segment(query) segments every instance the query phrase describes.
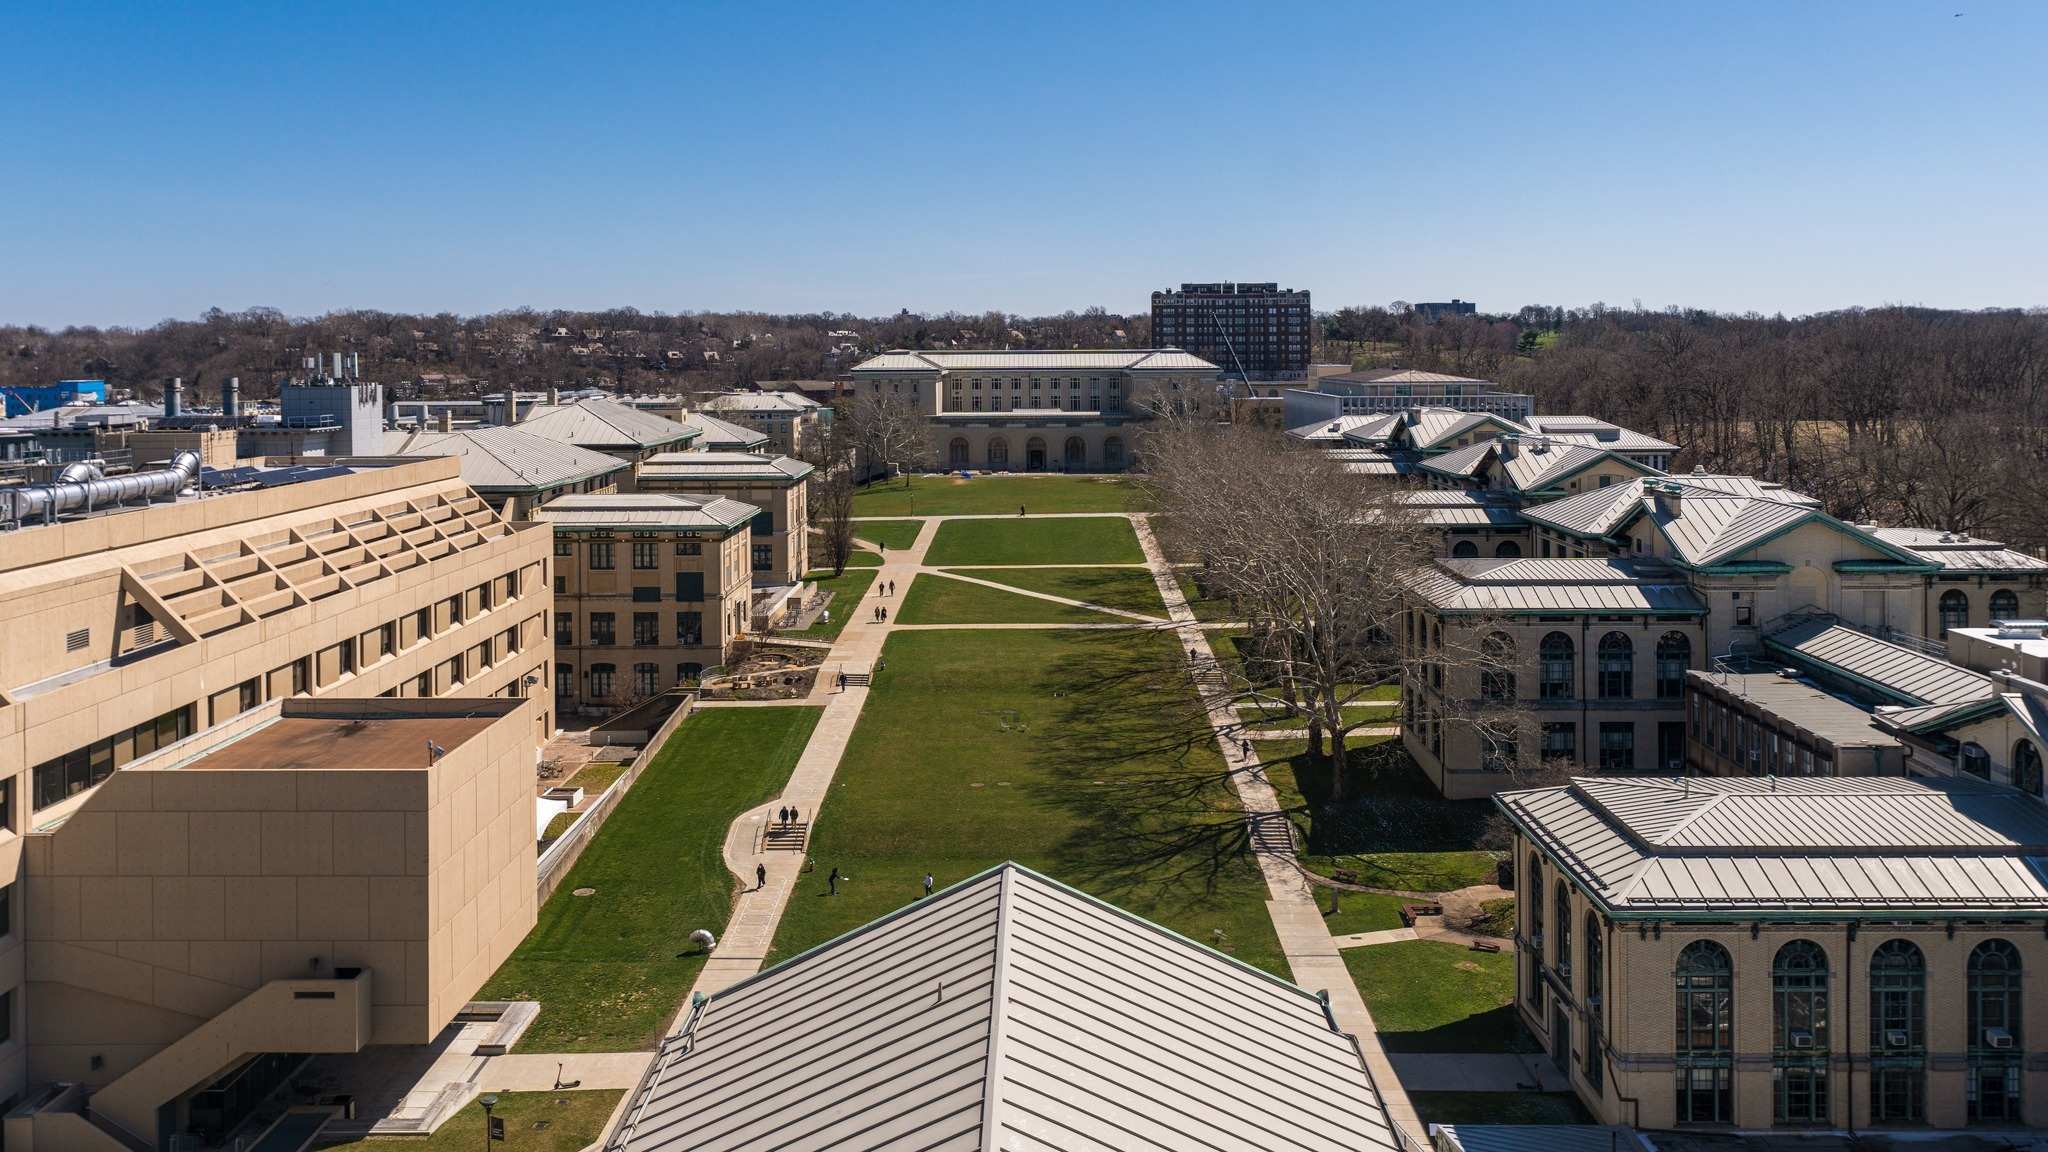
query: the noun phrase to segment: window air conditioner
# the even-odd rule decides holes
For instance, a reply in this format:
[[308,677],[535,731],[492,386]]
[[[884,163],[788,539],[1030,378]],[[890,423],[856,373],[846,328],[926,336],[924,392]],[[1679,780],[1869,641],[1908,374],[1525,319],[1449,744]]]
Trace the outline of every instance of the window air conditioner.
[[1888,1048],[1904,1048],[1908,1046],[1909,1040],[1909,1032],[1904,1029],[1889,1029],[1884,1032],[1885,1043]]
[[1814,1047],[1815,1039],[1814,1033],[1810,1030],[1798,1029],[1790,1031],[1788,1039],[1790,1047],[1796,1049],[1808,1049]]
[[1984,1031],[1983,1039],[1986,1047],[1994,1049],[2009,1049],[2013,1047],[2013,1037],[2009,1029],[2001,1027],[1986,1027]]

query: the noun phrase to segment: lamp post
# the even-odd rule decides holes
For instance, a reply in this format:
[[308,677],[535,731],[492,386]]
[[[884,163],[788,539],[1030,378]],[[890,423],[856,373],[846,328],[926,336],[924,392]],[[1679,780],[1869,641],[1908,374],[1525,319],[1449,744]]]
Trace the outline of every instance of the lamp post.
[[491,1114],[498,1101],[496,1094],[485,1094],[480,1099],[480,1103],[484,1111],[486,1119],[485,1142],[484,1152],[490,1152],[493,1133],[491,1119]]

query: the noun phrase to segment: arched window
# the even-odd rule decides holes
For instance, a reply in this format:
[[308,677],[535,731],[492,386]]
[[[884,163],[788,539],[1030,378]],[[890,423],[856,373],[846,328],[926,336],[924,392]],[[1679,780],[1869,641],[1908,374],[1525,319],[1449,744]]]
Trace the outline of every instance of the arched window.
[[1970,1123],[2004,1123],[2020,1121],[2020,1075],[2022,1043],[2021,958],[2016,948],[2004,939],[1991,939],[1979,944],[1971,953],[1967,967],[1967,997],[1968,1029],[1966,1041],[1970,1068],[1966,1091]]
[[1081,471],[1087,468],[1087,453],[1085,441],[1081,437],[1073,436],[1066,440],[1063,451],[1063,468],[1068,471]]
[[2012,783],[2017,788],[2028,795],[2041,796],[2043,792],[2043,768],[2042,759],[2037,747],[2031,740],[2021,739],[2015,743],[2012,758]]
[[1477,544],[1472,541],[1468,540],[1460,540],[1453,545],[1451,555],[1455,558],[1476,558],[1478,554]]
[[1778,1124],[1826,1124],[1831,1117],[1828,1083],[1828,964],[1825,951],[1813,941],[1801,939],[1788,942],[1777,951],[1773,964],[1773,978],[1775,1119]]
[[1554,884],[1554,904],[1553,917],[1555,924],[1554,967],[1560,978],[1569,988],[1573,964],[1571,925],[1572,921],[1569,885],[1561,878]]
[[1604,698],[1630,698],[1633,692],[1633,646],[1629,636],[1617,631],[1607,633],[1598,643],[1599,678],[1600,696]]
[[1969,615],[1968,601],[1966,595],[1958,590],[1949,590],[1941,595],[1938,602],[1939,628],[1939,635],[1945,636],[1950,629],[1967,626]]
[[1924,1117],[1925,997],[1925,966],[1923,952],[1908,940],[1894,939],[1881,944],[1871,956],[1869,978],[1869,1043],[1874,1058],[1871,1076],[1871,1123],[1917,1123]]
[[986,450],[986,465],[991,468],[1003,468],[1008,466],[1008,446],[1005,438],[998,436],[993,436],[988,440]]
[[1503,632],[1496,631],[1486,635],[1481,644],[1480,696],[1486,701],[1512,701],[1516,696],[1516,678],[1514,670],[1515,647],[1511,638]]
[[1710,940],[1696,940],[1681,950],[1674,974],[1676,997],[1676,1120],[1682,1124],[1719,1124],[1732,1122],[1732,965],[1727,949]]
[[1539,694],[1542,699],[1568,699],[1576,695],[1576,676],[1575,647],[1570,636],[1562,632],[1552,632],[1545,635],[1539,644]]
[[1494,556],[1498,558],[1519,558],[1523,554],[1519,544],[1513,540],[1501,540],[1495,545]]
[[1110,436],[1103,441],[1103,466],[1105,470],[1113,471],[1120,470],[1125,467],[1124,444],[1120,437]]
[[1583,1049],[1582,1075],[1596,1093],[1601,1090],[1604,1074],[1603,1053],[1605,1025],[1603,947],[1598,916],[1589,910],[1583,925],[1585,961],[1582,980],[1587,1039]]
[[2017,619],[2020,614],[2019,600],[2016,593],[2008,589],[2001,589],[1993,593],[1989,600],[1989,608],[1990,618],[1995,621]]
[[1522,904],[1526,910],[1527,930],[1524,994],[1530,1004],[1539,1008],[1541,1004],[1543,939],[1543,906],[1541,880],[1542,873],[1540,856],[1533,852],[1528,857]]
[[949,468],[957,470],[967,468],[970,461],[970,449],[968,441],[963,437],[955,437],[949,442],[948,455]]
[[1677,699],[1682,696],[1686,671],[1689,666],[1691,646],[1689,638],[1680,632],[1668,632],[1659,639],[1656,650],[1657,698],[1666,700]]

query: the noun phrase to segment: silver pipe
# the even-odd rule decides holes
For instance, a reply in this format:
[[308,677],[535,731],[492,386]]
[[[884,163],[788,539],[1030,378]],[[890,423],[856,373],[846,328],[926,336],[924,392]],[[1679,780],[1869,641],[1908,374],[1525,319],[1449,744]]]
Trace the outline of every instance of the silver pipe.
[[[111,477],[99,476],[93,465],[75,464],[66,467],[55,484],[0,489],[0,522],[23,522],[38,517],[48,519],[67,511],[175,494],[196,481],[202,465],[198,453],[191,451],[178,451],[169,467]],[[89,478],[82,478],[83,470],[94,474]]]

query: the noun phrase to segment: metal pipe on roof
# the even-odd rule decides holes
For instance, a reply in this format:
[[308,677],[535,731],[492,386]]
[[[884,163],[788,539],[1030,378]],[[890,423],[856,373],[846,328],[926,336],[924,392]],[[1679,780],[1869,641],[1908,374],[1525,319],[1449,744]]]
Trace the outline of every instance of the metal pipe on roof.
[[[67,467],[54,484],[0,489],[0,523],[20,523],[38,515],[48,520],[63,512],[105,504],[175,494],[197,480],[201,465],[199,454],[189,450],[177,453],[169,467],[111,477],[100,476],[96,466],[79,464]],[[88,477],[75,469],[85,469],[93,474]]]
[[239,377],[230,376],[223,386],[222,397],[222,412],[224,417],[233,418],[239,416]]
[[183,385],[181,377],[173,377],[166,389],[164,395],[164,414],[166,418],[174,418],[182,414]]

